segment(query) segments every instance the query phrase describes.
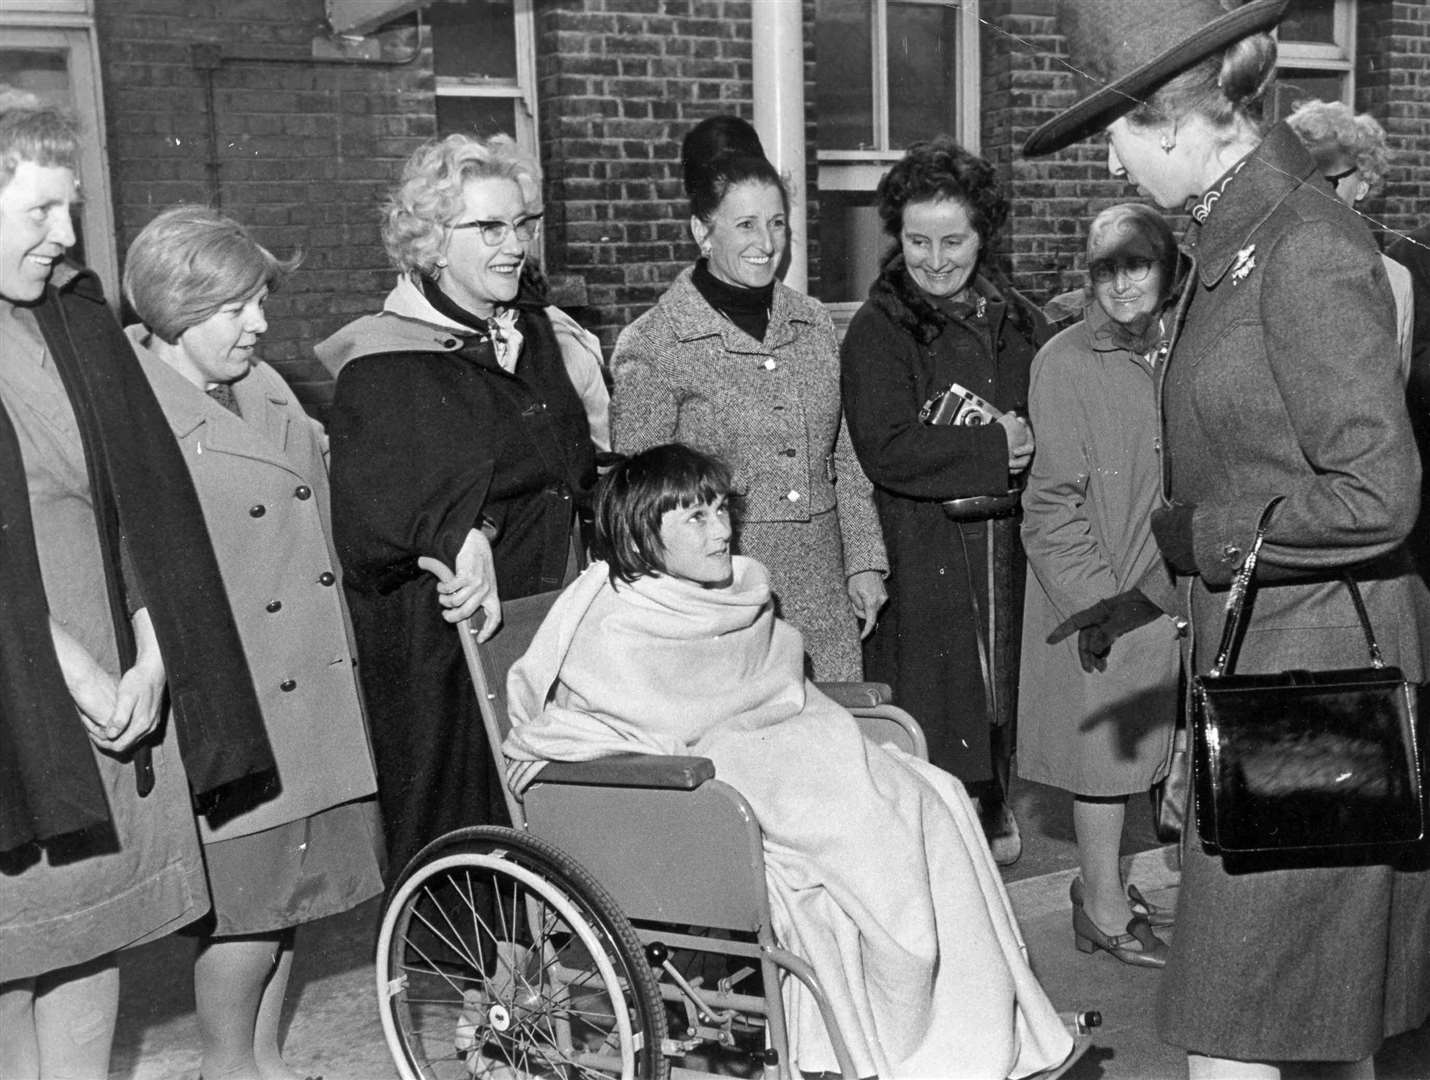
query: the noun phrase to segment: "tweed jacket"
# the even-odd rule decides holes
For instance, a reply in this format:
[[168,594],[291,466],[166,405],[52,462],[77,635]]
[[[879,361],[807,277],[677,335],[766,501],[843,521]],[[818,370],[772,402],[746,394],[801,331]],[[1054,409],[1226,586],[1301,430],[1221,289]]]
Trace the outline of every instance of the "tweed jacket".
[[765,341],[759,343],[712,308],[696,290],[687,268],[653,307],[622,332],[613,353],[612,441],[618,452],[630,453],[676,439],[717,454],[732,468],[744,522],[803,522],[832,509],[838,510],[847,576],[867,570],[887,571],[887,561],[869,482],[852,448],[841,405],[837,338],[828,312],[816,301],[777,282]]
[[[1311,661],[1310,653],[1356,664],[1364,658],[1353,614],[1334,576],[1342,567],[1382,560],[1359,576],[1371,578],[1366,593],[1383,646],[1410,669],[1418,644],[1400,548],[1417,514],[1420,471],[1399,371],[1393,305],[1382,261],[1364,224],[1312,182],[1314,163],[1289,128],[1275,127],[1230,183],[1202,227],[1193,227],[1187,246],[1195,264],[1162,390],[1165,442],[1164,485],[1170,500],[1193,505],[1193,546],[1203,588],[1224,588],[1242,563],[1264,506],[1280,495],[1257,574],[1269,582],[1293,580],[1289,587],[1260,589],[1252,624],[1280,627],[1279,660]],[[1212,603],[1208,621],[1220,625]]]
[[132,325],[127,332],[192,474],[278,765],[278,795],[229,820],[217,823],[199,819],[205,842],[251,834],[375,793],[376,784],[363,708],[354,667],[355,648],[342,593],[340,569],[332,542],[326,462],[326,438],[320,425],[307,416],[283,379],[262,361],[232,386],[241,418],[214,401],[144,346],[145,328]]

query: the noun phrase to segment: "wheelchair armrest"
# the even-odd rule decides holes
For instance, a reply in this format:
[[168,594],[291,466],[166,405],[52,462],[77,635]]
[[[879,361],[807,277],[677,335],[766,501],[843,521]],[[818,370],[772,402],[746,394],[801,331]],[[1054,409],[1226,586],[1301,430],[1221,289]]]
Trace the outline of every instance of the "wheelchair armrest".
[[876,682],[816,682],[817,688],[838,704],[848,709],[873,707],[891,702],[893,697],[891,688],[888,684]]
[[548,783],[593,786],[694,790],[715,776],[714,763],[708,758],[689,756],[665,756],[630,753],[611,756],[583,762],[548,762],[536,776],[532,784]]

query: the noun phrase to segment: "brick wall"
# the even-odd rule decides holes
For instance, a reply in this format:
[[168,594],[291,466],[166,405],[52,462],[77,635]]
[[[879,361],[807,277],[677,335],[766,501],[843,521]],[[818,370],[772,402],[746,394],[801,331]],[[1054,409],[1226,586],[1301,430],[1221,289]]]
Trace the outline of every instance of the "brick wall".
[[311,356],[311,345],[357,314],[374,310],[391,284],[391,272],[377,234],[377,208],[410,151],[434,131],[431,64],[411,23],[383,33],[366,47],[371,59],[335,57],[331,62],[313,62],[312,43],[325,15],[322,0],[115,0],[97,5],[111,170],[121,256],[137,232],[162,208],[186,200],[215,206],[254,228],[257,238],[283,256],[300,247],[306,256],[302,267],[267,304],[270,326],[262,352],[287,377],[306,404],[320,414],[331,393],[330,382]]
[[[1002,167],[1014,203],[999,255],[1010,265],[1016,283],[1039,302],[1084,282],[1081,254],[1087,221],[1111,203],[1138,199],[1135,189],[1108,176],[1104,143],[1097,137],[1043,159],[1025,161],[1017,153],[1030,131],[1082,96],[1084,83],[1067,66],[1066,44],[1056,24],[1056,0],[984,0],[986,25],[983,36],[984,153]],[[1358,6],[1355,109],[1372,113],[1385,125],[1394,156],[1384,191],[1360,206],[1376,233],[1414,228],[1428,220],[1430,203],[1430,6],[1418,0],[1363,0]],[[1180,233],[1187,219],[1177,215],[1173,225]]]
[[1430,6],[1418,0],[1397,0],[1381,3],[1362,3],[1358,10],[1357,37],[1356,110],[1370,113],[1383,123],[1392,154],[1385,192],[1362,203],[1362,209],[1386,228],[1378,230],[1384,240],[1394,239],[1393,233],[1409,231],[1430,221]]
[[752,117],[750,0],[554,0],[537,5],[538,71],[543,166],[547,179],[549,270],[583,277],[589,304],[597,313],[596,328],[608,350],[621,329],[651,306],[668,285],[696,257],[679,170],[679,143],[685,132],[706,115],[732,112]]
[[[435,132],[431,52],[411,17],[365,40],[360,55],[341,55],[330,42],[325,61],[313,61],[314,40],[323,36],[323,0],[105,0],[97,8],[120,252],[158,209],[184,199],[215,204],[254,227],[260,239],[281,253],[303,248],[305,265],[272,301],[265,351],[320,416],[332,388],[311,357],[311,346],[354,315],[375,310],[392,277],[377,235],[377,207],[410,151]],[[610,348],[621,329],[650,306],[695,255],[678,168],[678,141],[700,118],[725,111],[752,117],[751,4],[762,0],[537,0],[536,13],[541,152],[548,183],[547,269],[559,280],[585,282],[585,317]],[[1057,0],[982,0],[982,143],[1012,198],[1012,215],[993,257],[1037,303],[1082,284],[1081,254],[1086,223],[1100,208],[1136,195],[1106,173],[1104,147],[1095,139],[1050,158],[1026,162],[1018,152],[1030,131],[1079,96],[1056,19]],[[1365,0],[1359,5],[1357,107],[1381,117],[1398,152],[1387,189],[1365,209],[1395,230],[1423,222],[1430,194],[1430,6],[1411,0]],[[805,0],[806,75],[810,280],[818,279],[817,119],[813,113],[813,0]]]

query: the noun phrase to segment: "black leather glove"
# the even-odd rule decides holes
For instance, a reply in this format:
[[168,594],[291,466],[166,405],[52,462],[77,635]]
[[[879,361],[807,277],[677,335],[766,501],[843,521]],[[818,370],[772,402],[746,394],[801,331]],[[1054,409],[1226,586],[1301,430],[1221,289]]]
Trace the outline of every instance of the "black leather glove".
[[1151,516],[1151,527],[1156,541],[1164,559],[1178,575],[1193,575],[1198,573],[1194,551],[1193,524],[1194,504],[1174,503],[1169,506],[1156,509]]
[[1106,670],[1106,659],[1115,641],[1123,635],[1154,620],[1162,614],[1162,610],[1148,599],[1139,589],[1134,588],[1102,601],[1070,617],[1057,627],[1048,637],[1048,644],[1055,644],[1077,630],[1080,665],[1086,673]]

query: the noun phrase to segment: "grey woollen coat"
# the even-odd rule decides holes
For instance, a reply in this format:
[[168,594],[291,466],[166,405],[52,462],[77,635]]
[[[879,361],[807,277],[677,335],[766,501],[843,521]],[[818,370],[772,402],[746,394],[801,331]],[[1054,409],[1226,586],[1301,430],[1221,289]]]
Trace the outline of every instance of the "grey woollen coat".
[[[1364,224],[1331,195],[1293,132],[1278,124],[1227,185],[1202,226],[1192,226],[1186,247],[1195,261],[1162,389],[1165,496],[1194,506],[1193,541],[1199,576],[1189,580],[1195,669],[1207,671],[1221,631],[1226,588],[1245,556],[1264,506],[1280,495],[1259,565],[1254,604],[1234,670],[1245,673],[1368,666],[1366,646],[1347,590],[1334,575],[1353,567],[1387,663],[1401,665],[1411,681],[1423,678],[1417,590],[1401,545],[1415,517],[1420,474],[1397,365],[1393,303],[1379,255]],[[1329,867],[1243,865],[1209,856],[1188,830],[1175,943],[1159,989],[1158,1029],[1164,1041],[1193,1051],[1238,1059],[1357,1060],[1375,1051],[1383,1036],[1417,1027],[1430,1011],[1430,877],[1424,851],[1393,864]]]
[[376,785],[363,704],[354,665],[357,650],[342,593],[338,561],[331,534],[325,432],[306,413],[279,374],[261,360],[232,387],[242,418],[208,397],[144,345],[145,332],[137,326],[128,329],[140,362],[189,467],[240,636],[278,768],[276,793],[231,819],[198,818],[204,842],[253,834],[375,793]]
[[[1007,437],[1002,426],[969,427],[929,426],[917,419],[921,405],[955,380],[1002,410],[1026,409],[1032,360],[1051,332],[1041,313],[1011,286],[980,275],[973,288],[987,303],[982,317],[957,318],[933,304],[908,276],[901,255],[886,263],[849,327],[841,349],[844,406],[854,447],[871,481],[889,555],[889,602],[865,650],[865,677],[891,684],[896,702],[919,720],[928,738],[931,761],[967,782],[990,780],[990,726],[971,601],[975,598],[986,625],[990,606],[986,524],[958,524],[944,516],[942,499],[1006,493],[1010,486]],[[1016,517],[993,521],[997,629],[991,655],[1001,724],[1015,716],[1025,567]]]

